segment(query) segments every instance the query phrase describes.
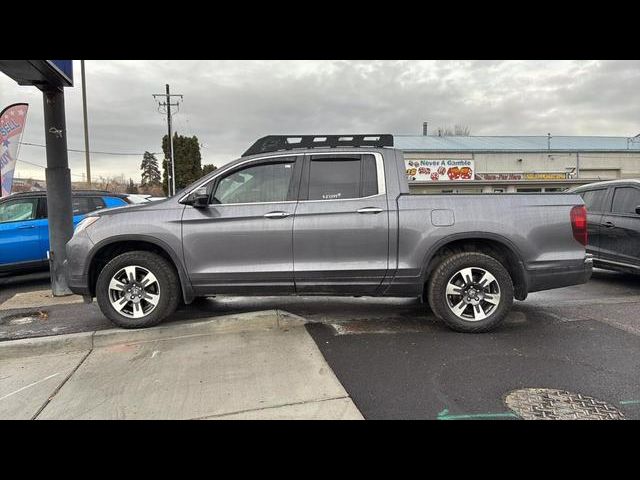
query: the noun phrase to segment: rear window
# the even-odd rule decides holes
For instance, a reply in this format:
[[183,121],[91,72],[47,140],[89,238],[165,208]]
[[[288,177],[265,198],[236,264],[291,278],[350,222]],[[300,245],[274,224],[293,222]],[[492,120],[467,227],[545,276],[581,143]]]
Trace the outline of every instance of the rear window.
[[597,190],[588,190],[583,192],[579,192],[579,194],[584,200],[587,211],[594,212],[601,212],[603,208],[604,201],[606,194],[607,189],[599,189]]
[[635,214],[636,207],[640,207],[640,190],[632,187],[620,187],[615,189],[614,193],[612,209],[612,213],[623,214]]

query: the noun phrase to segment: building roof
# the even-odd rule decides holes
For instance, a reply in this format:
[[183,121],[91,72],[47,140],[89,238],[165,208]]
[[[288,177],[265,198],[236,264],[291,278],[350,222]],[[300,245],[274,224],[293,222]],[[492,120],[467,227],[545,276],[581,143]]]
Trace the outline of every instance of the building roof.
[[524,152],[559,151],[586,152],[590,151],[605,152],[640,151],[640,138],[634,137],[580,136],[551,136],[550,140],[547,136],[450,136],[394,135],[394,148],[409,152],[413,151],[420,152],[487,152],[510,151]]

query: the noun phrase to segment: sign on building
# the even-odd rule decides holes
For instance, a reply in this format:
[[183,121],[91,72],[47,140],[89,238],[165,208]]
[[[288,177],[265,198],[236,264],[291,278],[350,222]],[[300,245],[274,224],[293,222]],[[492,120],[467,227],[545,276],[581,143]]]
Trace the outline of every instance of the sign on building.
[[474,160],[460,160],[438,159],[436,160],[405,160],[406,172],[409,181],[437,182],[442,181],[461,181],[474,180],[475,176]]

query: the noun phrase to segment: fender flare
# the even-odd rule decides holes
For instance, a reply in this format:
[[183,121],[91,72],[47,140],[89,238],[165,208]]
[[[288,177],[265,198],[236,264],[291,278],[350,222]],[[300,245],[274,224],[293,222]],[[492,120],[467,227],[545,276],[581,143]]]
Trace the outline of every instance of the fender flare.
[[525,273],[525,267],[522,254],[516,245],[510,240],[504,236],[489,232],[473,231],[450,235],[442,238],[429,248],[423,257],[422,270],[420,273],[421,282],[426,284],[428,272],[428,267],[437,251],[448,244],[459,241],[466,240],[486,240],[495,242],[500,244],[507,249],[516,260],[516,265],[514,265],[516,278],[512,279],[519,284],[521,287],[517,293],[516,299],[523,300],[526,298],[528,290],[527,277]]
[[89,273],[95,257],[97,253],[104,249],[104,247],[118,243],[130,241],[140,241],[152,244],[167,253],[174,265],[178,273],[179,278],[185,303],[191,303],[195,297],[191,283],[178,254],[165,242],[155,237],[138,234],[127,234],[108,237],[95,244],[91,251],[88,261],[86,263],[84,275],[89,279]]

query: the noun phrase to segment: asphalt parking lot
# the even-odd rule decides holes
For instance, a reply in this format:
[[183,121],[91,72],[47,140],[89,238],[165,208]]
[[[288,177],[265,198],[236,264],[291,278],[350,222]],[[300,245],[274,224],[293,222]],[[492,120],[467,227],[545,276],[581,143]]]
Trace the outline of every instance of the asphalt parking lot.
[[[296,297],[222,297],[198,300],[193,305],[180,308],[170,322],[180,322],[219,315],[274,309],[284,310],[308,319],[307,328],[330,366],[366,419],[450,419],[470,418],[512,419],[524,416],[514,414],[512,399],[524,395],[528,402],[544,389],[560,392],[580,407],[586,401],[596,402],[594,411],[629,419],[640,419],[640,277],[596,270],[591,281],[584,285],[533,294],[524,302],[515,302],[513,311],[500,329],[488,334],[472,335],[452,332],[443,325],[417,299],[396,299]],[[33,308],[4,308],[0,307],[0,341],[113,328],[94,304],[72,303],[48,306],[39,317]],[[47,274],[33,274],[20,277],[0,278],[0,305],[18,294],[48,288]]]

